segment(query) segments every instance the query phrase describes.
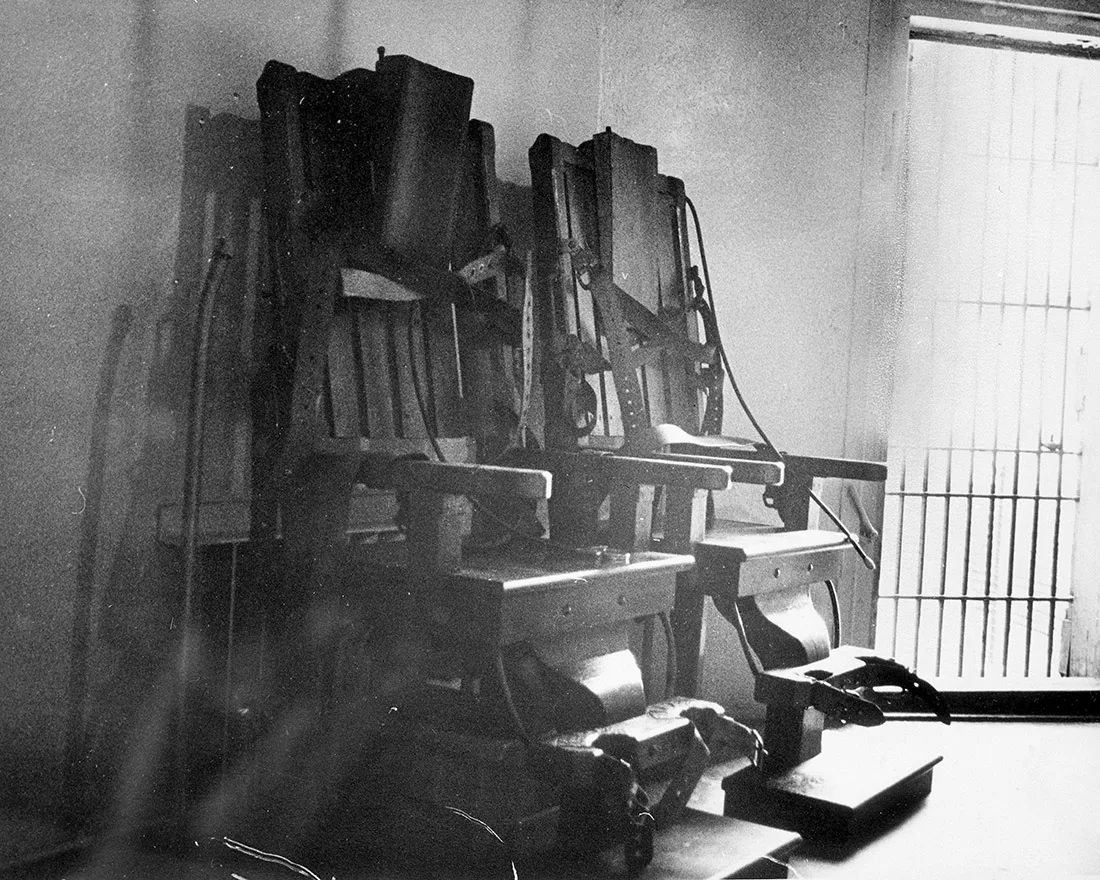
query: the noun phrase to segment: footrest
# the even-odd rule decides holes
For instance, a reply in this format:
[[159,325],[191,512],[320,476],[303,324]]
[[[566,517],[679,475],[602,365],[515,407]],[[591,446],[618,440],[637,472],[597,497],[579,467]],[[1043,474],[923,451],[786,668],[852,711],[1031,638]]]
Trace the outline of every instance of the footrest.
[[[801,836],[790,831],[703,812],[688,808],[674,825],[657,835],[654,847],[654,858],[641,875],[634,875],[649,880],[716,880],[720,878],[784,878],[788,876],[786,861],[801,842]],[[610,878],[628,877],[620,853],[615,850],[608,850],[580,861],[570,860],[533,867],[526,876],[540,880],[554,880],[579,877]]]
[[812,840],[843,845],[874,830],[876,825],[926,797],[931,789],[934,766],[942,760],[942,756],[922,750],[907,748],[877,730],[846,728],[829,734],[820,754],[784,772],[768,776],[749,766],[730,775],[723,782],[726,815],[793,830]]

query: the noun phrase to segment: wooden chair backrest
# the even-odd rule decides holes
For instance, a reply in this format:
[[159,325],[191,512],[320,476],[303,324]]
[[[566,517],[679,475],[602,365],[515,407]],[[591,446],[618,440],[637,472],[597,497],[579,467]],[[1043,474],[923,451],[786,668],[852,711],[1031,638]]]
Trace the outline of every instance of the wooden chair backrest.
[[[569,247],[588,249],[620,287],[673,331],[696,343],[700,336],[698,317],[691,308],[692,284],[683,181],[658,173],[656,149],[622,138],[609,130],[576,148],[546,134],[540,136],[530,151],[536,229],[541,243],[539,319],[546,350],[542,360],[548,446],[564,449],[579,446],[616,447],[624,441],[624,427],[615,380],[609,368],[609,346],[603,320],[589,290],[584,287]],[[636,369],[649,425],[672,423],[693,434],[699,433],[704,408],[699,366],[667,351],[655,352]],[[590,433],[582,435],[569,393],[569,369],[563,349],[577,346],[579,339],[595,393],[595,423]]]
[[[359,286],[350,284],[361,248],[381,248],[433,269],[447,271],[450,257],[450,230],[468,120],[469,95],[459,95],[454,103],[466,105],[432,122],[419,118],[416,105],[398,120],[377,94],[378,72],[359,70],[325,81],[272,62],[259,81],[267,171],[266,212],[274,259],[273,326],[267,400],[272,411],[266,414],[277,447],[291,441],[298,430],[338,440],[364,438],[385,449],[387,441],[466,437],[456,360],[455,327],[450,304],[401,295],[392,284],[379,297],[353,295]],[[402,125],[432,129],[420,154],[411,157]],[[408,180],[407,164],[419,165],[427,178],[451,183],[431,189]],[[400,140],[385,156],[379,141]],[[413,66],[412,80],[423,66]]]

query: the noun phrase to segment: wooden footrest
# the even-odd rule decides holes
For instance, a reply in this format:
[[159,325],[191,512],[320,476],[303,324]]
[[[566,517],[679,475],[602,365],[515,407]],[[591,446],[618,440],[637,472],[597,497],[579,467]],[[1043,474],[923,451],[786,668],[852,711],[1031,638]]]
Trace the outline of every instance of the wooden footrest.
[[[786,861],[801,842],[801,836],[790,831],[708,813],[689,808],[672,826],[659,832],[654,841],[654,859],[639,876],[647,880],[715,880],[722,878],[784,878],[788,876]],[[628,878],[620,852],[613,848],[582,860],[566,860],[556,863],[529,867],[526,876],[540,880],[554,880],[570,878]]]
[[766,776],[751,766],[738,771],[723,780],[726,815],[794,830],[811,840],[844,844],[874,831],[876,826],[930,794],[934,767],[943,757],[921,749],[908,748],[881,733],[886,729],[849,728],[828,733],[820,754],[782,773]]

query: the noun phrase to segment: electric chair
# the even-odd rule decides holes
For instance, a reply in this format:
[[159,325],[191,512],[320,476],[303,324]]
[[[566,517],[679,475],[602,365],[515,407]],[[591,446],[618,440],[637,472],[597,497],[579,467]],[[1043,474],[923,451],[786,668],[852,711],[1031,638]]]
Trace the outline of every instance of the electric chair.
[[[266,169],[266,205],[274,281],[268,361],[257,392],[252,535],[271,546],[273,593],[287,610],[358,583],[358,601],[375,602],[378,651],[366,700],[378,709],[367,736],[343,747],[344,764],[357,762],[328,824],[327,839],[341,850],[419,872],[463,864],[482,873],[524,860],[539,874],[614,876],[646,870],[654,876],[786,876],[776,860],[798,843],[798,835],[688,809],[686,803],[712,749],[756,754],[756,733],[726,717],[717,704],[672,696],[672,674],[643,680],[636,621],[666,619],[674,603],[676,576],[693,564],[690,555],[652,551],[637,537],[648,486],[695,495],[728,485],[729,469],[719,464],[595,457],[576,482],[607,485],[616,512],[608,534],[543,535],[539,504],[559,494],[546,469],[512,467],[505,452],[528,443],[526,416],[531,370],[525,320],[522,264],[512,259],[497,220],[491,127],[469,118],[472,81],[406,57],[381,55],[374,71],[354,70],[328,81],[271,61],[258,82]],[[280,683],[292,692],[325,692],[335,660],[296,652],[288,630]],[[365,502],[375,527],[349,542],[348,525]],[[518,372],[520,412],[500,412]],[[330,697],[322,716],[340,712]]]
[[[766,707],[763,763],[734,772],[724,780],[726,814],[797,830],[806,837],[841,842],[888,810],[920,799],[928,793],[938,755],[917,754],[868,739],[821,742],[825,723],[873,727],[884,722],[883,712],[869,697],[875,687],[900,687],[919,697],[943,722],[949,719],[942,696],[903,666],[860,647],[842,645],[836,587],[844,560],[854,551],[870,560],[837,518],[841,532],[808,527],[814,480],[825,478],[882,482],[886,467],[880,463],[780,454],[773,446],[722,437],[723,356],[713,305],[690,255],[686,196],[682,181],[658,173],[656,151],[606,131],[577,148],[542,134],[530,151],[537,228],[541,244],[540,313],[547,345],[543,365],[547,444],[556,448],[617,448],[629,455],[727,464],[737,481],[764,486],[764,503],[778,512],[782,526],[718,520],[710,508],[685,517],[655,514],[660,548],[695,554],[695,568],[679,575],[674,622],[681,693],[696,694],[704,645],[705,595],[735,627],[755,680],[755,699]],[[832,633],[810,594],[813,586],[824,585],[832,610]]]

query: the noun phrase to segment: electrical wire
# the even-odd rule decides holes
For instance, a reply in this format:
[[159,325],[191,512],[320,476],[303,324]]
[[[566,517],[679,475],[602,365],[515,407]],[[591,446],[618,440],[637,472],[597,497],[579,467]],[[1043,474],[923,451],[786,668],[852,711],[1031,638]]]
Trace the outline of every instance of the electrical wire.
[[[769,452],[781,463],[786,461],[784,454],[776,447],[752,411],[738,384],[718,329],[717,314],[699,215],[691,199],[685,195],[685,202],[691,213],[697,240],[709,307],[714,318],[713,325],[716,338],[713,341],[718,352],[726,375],[743,411]],[[841,531],[850,545],[854,548],[867,568],[872,571],[876,570],[876,565],[838,516],[811,488],[808,495]]]
[[837,647],[841,645],[842,641],[842,624],[840,613],[838,594],[834,582],[828,578],[825,582],[830,602],[834,625],[834,640],[833,647]]

